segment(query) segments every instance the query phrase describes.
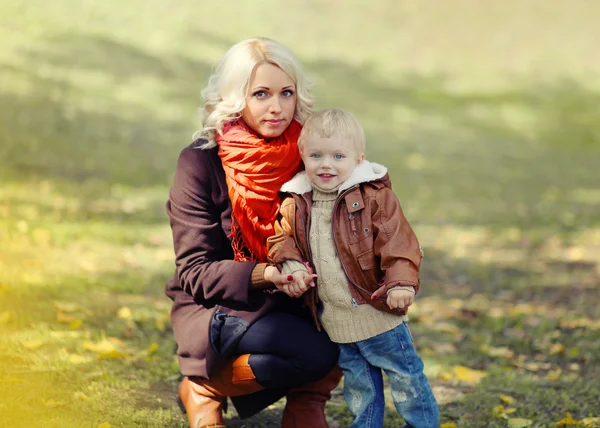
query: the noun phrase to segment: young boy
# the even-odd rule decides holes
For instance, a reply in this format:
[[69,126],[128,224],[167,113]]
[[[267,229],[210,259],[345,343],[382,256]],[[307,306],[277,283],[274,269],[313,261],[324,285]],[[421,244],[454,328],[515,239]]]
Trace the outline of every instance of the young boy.
[[[344,373],[344,397],[355,418],[352,427],[383,427],[384,401],[382,369],[388,376],[395,408],[411,428],[439,427],[438,407],[423,369],[422,359],[417,355],[407,324],[406,312],[419,288],[419,271],[422,255],[418,241],[403,213],[396,195],[392,191],[386,167],[364,160],[365,138],[363,128],[351,114],[335,109],[316,113],[305,123],[298,142],[305,169],[282,187],[281,191],[286,193],[275,228],[276,234],[268,239],[269,261],[294,278],[288,294],[299,296],[302,292],[319,328],[323,327],[333,341],[339,344],[340,353],[339,364]],[[316,275],[308,271],[305,262],[314,267]],[[318,277],[318,287],[313,286]]]

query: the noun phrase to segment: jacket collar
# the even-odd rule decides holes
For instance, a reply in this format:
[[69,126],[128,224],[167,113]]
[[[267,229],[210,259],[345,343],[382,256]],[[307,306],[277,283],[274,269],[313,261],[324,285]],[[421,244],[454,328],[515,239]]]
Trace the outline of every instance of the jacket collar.
[[[351,175],[338,189],[338,194],[346,190],[355,185],[362,183],[375,181],[384,177],[387,173],[387,168],[382,165],[364,160],[363,162],[355,167]],[[280,191],[290,193],[303,194],[312,191],[312,187],[305,171],[302,171],[294,176],[291,180],[287,182],[282,186]]]

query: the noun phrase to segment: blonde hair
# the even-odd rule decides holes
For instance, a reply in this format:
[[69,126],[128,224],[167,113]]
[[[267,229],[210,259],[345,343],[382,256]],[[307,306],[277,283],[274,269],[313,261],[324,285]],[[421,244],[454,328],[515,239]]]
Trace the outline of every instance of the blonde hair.
[[314,100],[310,92],[312,83],[305,75],[299,61],[288,48],[270,39],[259,37],[244,40],[232,46],[225,54],[214,69],[205,88],[200,93],[205,102],[202,111],[202,129],[194,135],[207,139],[208,143],[201,148],[210,148],[216,146],[216,133],[222,135],[223,126],[227,123],[240,117],[246,105],[246,100],[250,78],[257,66],[266,63],[276,65],[295,82],[297,99],[294,119],[303,124],[311,113]]
[[305,142],[311,135],[317,135],[322,138],[330,138],[335,135],[352,141],[359,152],[364,154],[366,147],[366,141],[364,129],[358,120],[349,112],[339,109],[325,109],[314,114],[306,121],[299,137],[298,144],[301,153]]

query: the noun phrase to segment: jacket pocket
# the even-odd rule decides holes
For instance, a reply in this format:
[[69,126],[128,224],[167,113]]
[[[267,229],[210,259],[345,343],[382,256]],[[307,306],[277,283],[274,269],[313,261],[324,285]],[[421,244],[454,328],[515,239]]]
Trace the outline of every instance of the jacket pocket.
[[376,267],[376,263],[374,253],[372,248],[361,253],[357,256],[357,260],[362,270],[370,270],[375,268]]
[[249,322],[239,317],[227,314],[217,309],[212,319],[210,326],[210,342],[215,353],[223,357],[229,357],[235,350],[242,336],[249,327]]

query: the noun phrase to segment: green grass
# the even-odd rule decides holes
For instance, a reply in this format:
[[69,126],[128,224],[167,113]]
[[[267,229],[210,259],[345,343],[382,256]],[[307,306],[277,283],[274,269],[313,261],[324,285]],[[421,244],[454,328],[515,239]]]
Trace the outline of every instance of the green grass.
[[[264,34],[292,47],[314,79],[318,107],[343,107],[357,114],[368,133],[368,157],[389,167],[395,189],[425,249],[422,291],[411,314],[413,335],[441,405],[442,422],[464,427],[506,427],[508,423],[494,407],[515,408],[506,418],[527,418],[536,427],[554,426],[569,412],[576,420],[600,416],[600,321],[597,314],[600,271],[600,190],[597,170],[600,163],[600,61],[596,51],[598,6],[590,3],[570,7],[556,1],[507,2],[484,6],[465,0],[448,3],[376,0],[366,8],[362,2],[244,2],[232,8],[229,2],[92,1],[36,1],[0,3],[0,425],[10,427],[184,427],[185,421],[174,401],[179,376],[163,287],[173,270],[173,254],[164,206],[178,153],[198,127],[199,94],[215,62],[229,46],[244,37]],[[227,413],[230,426],[278,427],[282,401],[248,421],[239,421],[233,412]],[[327,408],[331,422],[345,428],[352,420],[338,388]],[[399,426],[400,420],[390,404],[385,427]],[[513,397],[512,405],[502,401],[500,395]],[[478,372],[455,370],[458,365]]]

